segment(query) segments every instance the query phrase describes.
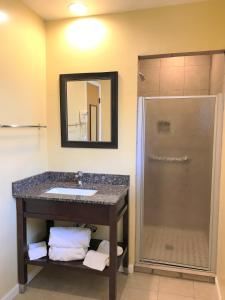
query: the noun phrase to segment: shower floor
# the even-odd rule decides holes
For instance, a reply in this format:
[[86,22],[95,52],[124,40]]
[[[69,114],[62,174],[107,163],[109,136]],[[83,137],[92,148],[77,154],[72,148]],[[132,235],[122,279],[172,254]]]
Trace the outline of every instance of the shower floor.
[[144,226],[143,245],[142,249],[143,249],[142,257],[145,259],[152,260],[160,262],[182,265],[186,265],[199,268],[208,268],[209,254],[209,247],[208,238],[206,232],[202,230],[195,230],[179,229],[170,227],[154,226]]

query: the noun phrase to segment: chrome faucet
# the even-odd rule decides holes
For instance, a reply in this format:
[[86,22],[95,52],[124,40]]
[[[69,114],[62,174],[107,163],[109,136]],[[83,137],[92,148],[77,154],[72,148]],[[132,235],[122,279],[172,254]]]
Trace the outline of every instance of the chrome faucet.
[[83,172],[82,171],[78,171],[75,175],[75,180],[78,185],[81,186],[83,185],[82,179],[83,175]]

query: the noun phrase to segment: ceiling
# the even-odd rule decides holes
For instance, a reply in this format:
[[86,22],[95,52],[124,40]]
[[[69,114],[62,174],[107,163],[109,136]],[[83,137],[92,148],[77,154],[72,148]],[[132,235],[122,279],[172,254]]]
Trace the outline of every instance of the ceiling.
[[68,9],[68,5],[72,2],[77,2],[82,3],[86,5],[88,9],[87,15],[94,15],[114,13],[128,11],[145,9],[153,7],[163,6],[197,2],[203,1],[205,0],[96,0],[60,0],[23,0],[23,2],[29,6],[33,10],[45,20],[53,20],[74,17],[74,15]]

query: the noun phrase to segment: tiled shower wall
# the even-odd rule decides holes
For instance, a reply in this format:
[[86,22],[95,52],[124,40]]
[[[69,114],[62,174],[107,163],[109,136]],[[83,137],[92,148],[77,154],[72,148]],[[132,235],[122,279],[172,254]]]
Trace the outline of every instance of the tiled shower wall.
[[[152,200],[145,203],[145,224],[149,223],[156,225],[175,226],[179,223],[182,228],[191,229],[195,228],[208,230],[210,211],[210,205],[213,133],[213,108],[210,104],[211,101],[190,99],[183,103],[184,111],[180,105],[180,100],[166,101],[156,102],[149,103],[147,108],[149,120],[146,124],[147,139],[152,138],[146,146],[146,155],[150,155],[150,152],[156,155],[169,156],[189,156],[192,164],[178,165],[170,165],[168,169],[162,164],[152,164],[153,174],[148,174],[145,179],[151,178],[152,188],[150,183],[145,184],[145,194],[147,198]],[[139,90],[141,96],[159,96],[202,95],[217,94],[222,92],[224,73],[224,55],[219,53],[214,55],[204,55],[181,57],[174,57],[158,59],[146,59],[140,60],[139,70],[145,77],[144,81],[139,80]],[[169,121],[171,125],[171,132],[159,134],[156,123],[161,120]],[[185,216],[182,211],[185,206]],[[185,191],[189,187],[189,192]],[[172,193],[177,193],[176,197]]]
[[213,95],[220,93],[224,93],[224,86],[223,88],[224,83],[224,79],[225,63],[225,58],[224,54],[214,54],[216,55],[212,55],[211,67],[210,86],[210,94]]
[[224,59],[224,55],[217,54],[215,55],[208,55],[186,56],[164,58],[152,59],[141,59],[139,62],[139,71],[144,74],[145,80],[143,81],[139,79],[139,88],[138,90],[139,96],[178,96],[201,95],[206,95],[218,93],[222,91],[222,83],[217,78],[221,78],[220,73],[223,69]]

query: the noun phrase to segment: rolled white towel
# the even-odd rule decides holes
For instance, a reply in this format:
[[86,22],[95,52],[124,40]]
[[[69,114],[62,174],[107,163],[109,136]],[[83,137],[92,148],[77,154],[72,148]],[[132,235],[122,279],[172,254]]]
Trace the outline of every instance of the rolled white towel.
[[91,235],[91,231],[89,228],[71,227],[51,227],[50,232],[49,242],[49,246],[55,247],[70,248],[88,248],[90,243]]
[[29,244],[29,248],[30,250],[33,249],[40,247],[46,247],[46,242],[45,241],[41,241],[43,242],[31,243]]
[[[109,254],[110,250],[110,245],[109,241],[105,240],[103,240],[99,245],[97,251],[105,254]],[[123,251],[123,248],[121,246],[117,246],[117,256],[118,256],[122,255]]]
[[[102,253],[107,254],[109,255],[110,249],[110,242],[106,240],[103,240],[99,245],[97,251]],[[122,255],[123,251],[123,248],[121,246],[117,246],[117,256],[118,256]],[[110,260],[108,259],[106,263],[106,266],[109,266]]]
[[101,271],[103,271],[104,270],[109,259],[109,255],[92,250],[89,250],[83,262],[83,265],[87,266],[87,267]]
[[87,249],[81,248],[66,248],[50,247],[49,250],[49,257],[51,260],[58,261],[67,261],[80,260],[84,259],[87,252]]
[[44,246],[38,247],[30,249],[28,249],[28,255],[30,260],[33,260],[41,258],[47,256],[47,249],[46,245]]

